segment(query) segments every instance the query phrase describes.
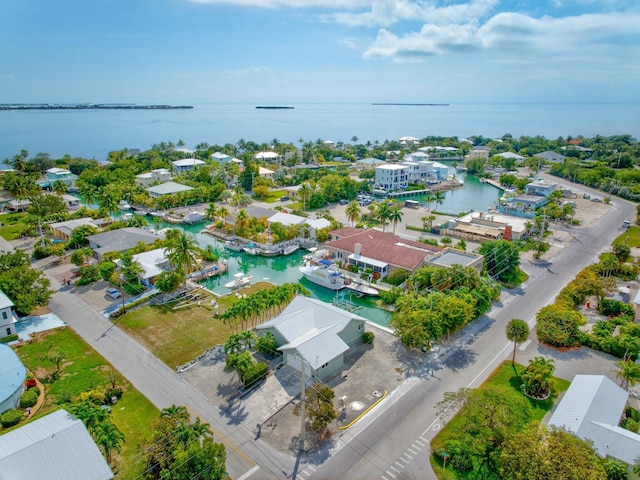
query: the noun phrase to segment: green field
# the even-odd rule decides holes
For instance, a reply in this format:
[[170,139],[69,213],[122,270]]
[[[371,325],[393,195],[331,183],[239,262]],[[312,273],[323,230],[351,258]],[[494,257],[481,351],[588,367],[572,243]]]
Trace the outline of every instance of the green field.
[[631,226],[628,230],[620,235],[614,240],[613,245],[625,245],[631,248],[640,247],[640,226]]
[[[143,465],[138,464],[141,444],[150,438],[149,427],[154,419],[159,415],[158,409],[152,404],[125,379],[109,365],[107,361],[96,352],[71,329],[64,328],[39,335],[36,341],[21,346],[16,349],[18,355],[29,369],[42,381],[45,388],[45,403],[35,418],[56,410],[65,399],[71,399],[83,392],[93,389],[107,387],[110,383],[110,372],[115,372],[117,385],[123,389],[124,393],[120,401],[112,407],[112,420],[125,435],[125,442],[121,451],[116,457],[115,472],[119,472],[116,479],[135,479],[143,472]],[[55,347],[65,353],[67,357],[62,364],[59,378],[55,380],[48,380],[56,370],[56,366],[42,358],[47,348],[47,341],[52,342]]]
[[25,217],[25,213],[9,213],[0,215],[0,222],[3,224],[0,227],[0,236],[8,241],[19,239],[21,233],[26,225],[23,221]]

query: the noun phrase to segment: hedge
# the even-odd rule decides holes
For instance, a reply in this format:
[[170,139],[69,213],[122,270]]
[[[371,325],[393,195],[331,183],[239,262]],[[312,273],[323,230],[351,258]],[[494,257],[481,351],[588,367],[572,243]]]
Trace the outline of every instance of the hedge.
[[19,336],[17,333],[15,333],[1,338],[0,341],[2,343],[6,343],[18,340]]
[[266,377],[268,373],[268,364],[263,362],[254,364],[245,371],[241,373],[242,378],[245,388],[249,387],[258,381]]
[[19,403],[20,408],[26,408],[34,406],[38,400],[38,393],[37,389],[31,389],[26,391],[21,395]]
[[0,417],[0,423],[4,429],[5,428],[11,427],[19,423],[23,416],[23,412],[19,410],[15,409],[11,409],[3,413]]
[[365,332],[362,336],[362,340],[364,344],[369,344],[373,343],[375,336],[373,332]]

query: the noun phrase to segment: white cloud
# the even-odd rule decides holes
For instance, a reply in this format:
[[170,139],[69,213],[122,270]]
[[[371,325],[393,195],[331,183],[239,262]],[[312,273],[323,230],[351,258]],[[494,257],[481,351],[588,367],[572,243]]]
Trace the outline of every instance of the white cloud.
[[350,49],[358,49],[358,43],[359,43],[358,39],[354,38],[342,38],[338,40],[338,43]]
[[246,78],[252,76],[256,76],[265,74],[270,75],[272,72],[271,68],[262,66],[252,66],[247,68],[239,70],[227,71],[224,72],[226,75],[237,78]]
[[313,8],[320,7],[329,9],[334,8],[347,9],[364,8],[370,5],[371,1],[363,0],[272,0],[186,0],[193,3],[208,4],[224,4],[240,6],[252,6],[268,8],[282,7],[297,8]]
[[404,60],[456,52],[479,50],[487,50],[501,52],[513,51],[519,54],[536,51],[556,54],[603,43],[623,43],[620,38],[640,35],[637,26],[640,21],[640,14],[631,12],[604,14],[587,14],[578,16],[559,18],[548,17],[534,18],[518,13],[498,13],[481,26],[475,19],[463,25],[453,23],[448,25],[425,24],[419,32],[413,32],[399,36],[384,29],[380,30],[377,37],[365,53],[365,58],[392,58],[396,60]]

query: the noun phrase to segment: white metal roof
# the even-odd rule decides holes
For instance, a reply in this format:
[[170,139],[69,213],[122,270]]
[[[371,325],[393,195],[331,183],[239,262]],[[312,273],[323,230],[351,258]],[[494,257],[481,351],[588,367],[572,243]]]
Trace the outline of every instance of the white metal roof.
[[66,410],[58,410],[52,413],[10,432],[0,436],[0,480],[22,480],[27,479],[50,480],[111,480],[114,475],[82,422],[74,418]]
[[171,182],[171,181],[162,184],[147,188],[146,190],[151,193],[154,193],[160,195],[167,195],[190,190],[194,189],[192,187],[180,184],[176,182]]
[[297,296],[283,311],[279,316],[258,326],[259,331],[269,328],[275,328],[287,343],[279,348],[279,350],[296,350],[312,368],[316,369],[349,349],[348,345],[340,338],[339,333],[352,321],[366,321],[364,318],[315,299],[301,296]]
[[206,164],[205,163],[205,162],[201,160],[193,158],[186,158],[188,159],[183,159],[172,161],[172,164],[177,167],[197,166]]
[[14,304],[1,289],[0,291],[0,309],[6,308],[10,308],[14,307]]
[[368,257],[353,253],[348,256],[348,260],[353,260],[358,262],[362,262],[376,267],[383,268],[387,267],[388,263]]
[[332,223],[330,221],[324,218],[319,218],[317,219],[306,219],[305,223],[311,227],[316,230],[329,227]]
[[304,221],[308,220],[304,217],[292,214],[282,212],[278,212],[273,215],[266,220],[270,223],[279,223],[285,226],[295,225],[299,225],[306,222]]

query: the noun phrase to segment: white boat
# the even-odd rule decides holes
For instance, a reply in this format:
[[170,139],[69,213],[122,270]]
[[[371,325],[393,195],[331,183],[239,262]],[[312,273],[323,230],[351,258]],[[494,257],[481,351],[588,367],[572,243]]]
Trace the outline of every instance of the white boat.
[[130,210],[132,209],[131,205],[125,200],[121,200],[118,205],[118,209],[121,210],[125,211]]
[[243,249],[244,252],[250,255],[257,255],[260,253],[260,249],[255,244],[251,243],[246,246]]
[[344,278],[334,263],[329,260],[322,259],[315,262],[310,261],[304,266],[298,268],[306,279],[318,285],[335,291],[344,288],[345,284]]
[[187,224],[191,224],[196,223],[202,221],[206,218],[206,215],[197,211],[190,211],[183,219],[183,223]]
[[357,293],[372,296],[379,296],[379,291],[372,287],[368,286],[363,283],[359,281],[353,281],[345,285],[346,288]]
[[291,254],[298,250],[301,247],[297,244],[290,244],[286,246],[281,250],[281,254],[286,256]]
[[234,251],[239,252],[240,252],[244,249],[243,244],[236,240],[228,240],[224,242],[224,245],[225,249]]
[[252,280],[252,276],[239,272],[239,273],[234,274],[234,280],[229,282],[224,285],[226,289],[234,290],[239,289],[245,286],[250,285]]

